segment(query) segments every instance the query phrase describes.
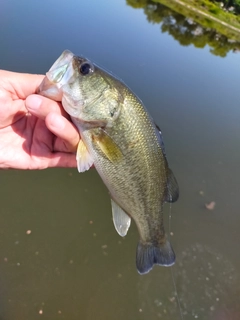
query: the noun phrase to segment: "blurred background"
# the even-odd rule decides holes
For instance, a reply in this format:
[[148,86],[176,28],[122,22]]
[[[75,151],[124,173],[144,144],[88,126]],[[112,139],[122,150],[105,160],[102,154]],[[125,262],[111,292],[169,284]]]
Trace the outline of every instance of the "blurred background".
[[228,8],[222,9],[222,5],[207,7],[202,0],[201,8],[195,6],[194,0],[186,2],[177,1],[119,0],[111,1],[105,0],[31,1],[1,0],[0,5],[0,68],[13,71],[45,74],[65,48],[86,57],[121,78],[141,99],[162,131],[168,160],[180,186],[180,199],[170,207],[167,203],[164,208],[165,225],[177,257],[176,264],[171,268],[156,267],[148,274],[140,277],[135,268],[135,251],[139,235],[133,222],[126,238],[122,239],[114,229],[108,192],[94,169],[82,174],[75,169],[49,169],[42,171],[0,171],[0,320],[50,319],[85,320],[153,320],[157,319],[172,320],[182,319],[221,320],[240,320],[240,272],[239,235],[240,217],[239,210],[240,144],[240,92],[239,88],[240,78],[239,66],[240,34],[237,15]]

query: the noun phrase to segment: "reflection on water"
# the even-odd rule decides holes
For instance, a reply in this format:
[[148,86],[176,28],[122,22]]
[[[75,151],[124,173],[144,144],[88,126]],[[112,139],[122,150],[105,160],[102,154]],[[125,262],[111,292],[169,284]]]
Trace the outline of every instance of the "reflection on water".
[[[238,52],[240,49],[240,42],[233,39],[221,33],[214,28],[213,22],[206,18],[207,26],[204,26],[204,20],[202,25],[195,21],[195,16],[189,12],[184,12],[186,16],[171,9],[161,3],[149,0],[127,0],[127,4],[136,8],[142,8],[149,22],[161,24],[161,30],[164,34],[166,32],[170,35],[182,45],[187,46],[191,44],[198,48],[204,48],[207,44],[210,48],[210,52],[215,55],[222,57],[225,57],[229,51]],[[240,34],[240,28],[239,30],[239,36]]]

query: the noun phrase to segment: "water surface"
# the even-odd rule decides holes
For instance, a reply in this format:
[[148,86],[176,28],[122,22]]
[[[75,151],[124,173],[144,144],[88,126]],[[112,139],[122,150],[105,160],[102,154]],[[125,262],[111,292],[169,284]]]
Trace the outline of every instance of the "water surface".
[[[165,206],[165,228],[174,235],[170,236],[177,256],[176,264],[172,269],[183,314],[183,319],[230,320],[240,319],[240,257],[238,247],[240,241],[239,226],[240,126],[239,55],[233,46],[224,49],[225,55],[212,54],[213,46],[206,41],[201,48],[191,41],[184,45],[168,30],[163,33],[164,21],[149,21],[145,8],[136,9],[121,0],[113,1],[52,1],[47,3],[40,1],[4,1],[0,5],[0,68],[20,72],[45,73],[64,49],[83,55],[117,75],[141,98],[162,130],[169,162],[178,180],[180,187],[180,200],[170,208]],[[170,320],[181,319],[170,268],[155,267],[152,272],[144,276],[138,275],[135,266],[135,252],[138,236],[136,228],[133,223],[126,239],[120,238],[112,225],[109,194],[94,169],[81,175],[74,169],[50,169],[42,171],[1,171],[0,242],[0,320],[46,319],[91,320],[129,319],[150,320],[161,319]],[[181,30],[180,26],[194,25],[166,7],[158,5],[156,10],[172,21],[179,21],[179,25],[173,23],[176,29]],[[205,203],[216,201],[215,209],[210,211],[205,208]],[[169,211],[171,216],[169,230]]]

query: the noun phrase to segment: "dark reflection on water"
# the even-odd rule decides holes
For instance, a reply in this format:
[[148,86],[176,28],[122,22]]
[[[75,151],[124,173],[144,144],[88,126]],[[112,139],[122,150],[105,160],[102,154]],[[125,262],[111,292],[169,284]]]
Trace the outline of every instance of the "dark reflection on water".
[[[142,8],[149,22],[154,23],[161,24],[161,31],[170,35],[183,46],[187,46],[191,44],[198,48],[204,48],[207,44],[210,48],[210,52],[215,55],[222,57],[225,57],[229,51],[238,52],[240,49],[240,42],[232,39],[220,33],[214,29],[213,23],[206,18],[204,18],[208,23],[209,26],[207,27],[196,22],[190,13],[186,16],[177,12],[158,2],[149,0],[126,0],[127,4],[135,8]],[[239,30],[239,36],[240,34],[240,28]]]
[[[191,35],[199,26],[163,6],[145,1],[147,14],[162,21],[161,28],[167,25],[169,32],[160,33],[158,24],[148,23],[144,10],[136,10],[122,1],[53,1],[46,3],[40,0],[0,1],[0,68],[24,72],[45,73],[65,48],[85,56],[121,77],[144,102],[156,122],[162,129],[169,163],[177,177],[180,187],[180,200],[171,207],[171,239],[177,258],[173,271],[184,319],[219,320],[239,320],[240,257],[238,247],[240,240],[239,227],[240,125],[239,56],[229,51],[228,42],[221,41],[223,52],[228,53],[224,59],[210,53],[216,47],[209,42],[210,33],[214,39],[215,31],[203,29],[204,39]],[[54,169],[35,172],[13,171],[0,171],[0,320],[50,319],[129,320],[181,319],[170,269],[158,267],[145,276],[138,275],[135,265],[135,253],[138,234],[133,223],[125,240],[120,238],[115,231],[112,222],[109,195],[95,170],[79,175],[76,169]],[[203,42],[201,51],[193,46],[182,46],[170,36],[170,31],[184,43],[199,39]],[[170,210],[166,205],[164,212],[164,221],[169,235],[168,215]],[[204,205],[211,201],[217,202],[214,210],[208,211]]]

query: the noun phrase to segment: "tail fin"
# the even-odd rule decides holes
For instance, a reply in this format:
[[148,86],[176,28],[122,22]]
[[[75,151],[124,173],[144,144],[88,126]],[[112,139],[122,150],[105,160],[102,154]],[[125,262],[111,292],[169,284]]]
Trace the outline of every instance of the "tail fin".
[[153,267],[154,263],[155,264],[163,266],[170,266],[174,264],[175,262],[175,254],[169,241],[165,240],[167,241],[163,244],[162,244],[157,247],[153,245],[149,244],[144,244],[140,241],[138,244],[136,258],[136,263],[137,269],[140,274],[144,274],[149,272]]

